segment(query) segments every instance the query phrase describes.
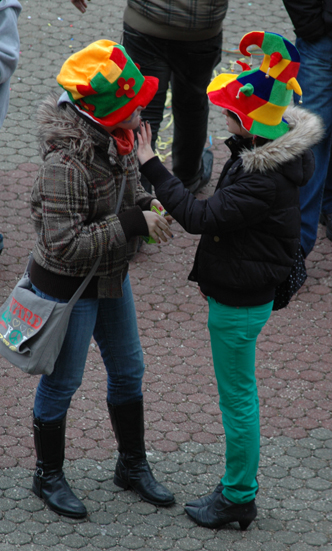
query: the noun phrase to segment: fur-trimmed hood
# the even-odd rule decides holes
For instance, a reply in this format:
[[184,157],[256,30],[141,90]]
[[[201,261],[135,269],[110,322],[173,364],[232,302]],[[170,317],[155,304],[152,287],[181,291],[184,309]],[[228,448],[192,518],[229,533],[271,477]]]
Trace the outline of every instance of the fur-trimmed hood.
[[275,170],[298,157],[302,156],[305,152],[320,141],[324,134],[324,127],[321,118],[307,110],[299,107],[289,107],[285,113],[284,117],[289,124],[290,130],[282,136],[261,146],[250,149],[244,149],[240,154],[245,172],[253,172],[257,171],[263,173],[271,170]]
[[[78,155],[83,160],[87,160],[92,162],[94,157],[95,147],[100,147],[107,150],[113,143],[109,136],[102,128],[98,128],[97,124],[89,121],[83,116],[78,114],[74,107],[69,106],[65,108],[58,106],[58,96],[55,94],[50,94],[40,105],[37,112],[37,120],[40,143],[40,153],[43,161],[47,155],[51,151],[57,146],[61,149],[64,148],[70,150],[74,155]],[[116,153],[116,149],[114,144],[114,156]],[[109,155],[113,152],[109,150]]]

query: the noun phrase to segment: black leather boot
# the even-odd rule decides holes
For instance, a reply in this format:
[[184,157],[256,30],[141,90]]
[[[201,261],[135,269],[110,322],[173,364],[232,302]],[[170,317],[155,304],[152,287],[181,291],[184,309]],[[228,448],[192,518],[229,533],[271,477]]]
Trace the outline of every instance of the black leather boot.
[[239,522],[241,530],[245,530],[255,518],[257,515],[257,510],[255,500],[242,504],[237,504],[230,501],[220,492],[216,499],[204,507],[198,507],[186,506],[185,510],[190,517],[200,526],[212,528],[218,528],[226,524],[233,522]]
[[33,484],[32,488],[33,492],[45,502],[51,510],[58,514],[77,519],[86,517],[87,511],[85,507],[81,502],[74,494],[70,488],[66,480],[62,469],[64,458],[66,417],[58,422],[43,423],[38,419],[34,418],[34,439],[37,456],[36,469],[33,479]]
[[121,488],[134,490],[143,500],[155,505],[169,506],[175,502],[173,494],[162,485],[156,481],[152,473],[146,458],[144,439],[144,429],[143,400],[137,402],[114,406],[108,403],[108,408],[113,428],[118,445],[119,456],[116,465],[114,479],[114,483]]

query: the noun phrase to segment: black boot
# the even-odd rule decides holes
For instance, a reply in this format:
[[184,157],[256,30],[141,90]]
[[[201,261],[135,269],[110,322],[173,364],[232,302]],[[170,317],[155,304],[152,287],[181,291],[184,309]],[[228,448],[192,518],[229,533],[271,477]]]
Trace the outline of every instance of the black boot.
[[36,469],[33,479],[32,491],[39,497],[43,499],[50,509],[58,514],[77,519],[86,517],[87,513],[86,508],[74,494],[70,488],[66,480],[62,469],[64,458],[66,417],[58,422],[52,422],[44,423],[34,417],[34,439],[37,456]]
[[204,507],[198,507],[186,506],[185,510],[190,517],[200,526],[212,528],[218,528],[226,524],[233,522],[239,522],[241,530],[245,530],[255,518],[257,514],[257,510],[255,500],[242,504],[237,504],[230,501],[221,493],[219,493],[218,497]]
[[167,506],[173,504],[175,501],[173,494],[167,490],[164,486],[156,481],[152,473],[146,458],[144,439],[144,431],[143,400],[137,402],[114,406],[108,403],[108,407],[112,425],[118,445],[119,456],[116,465],[114,479],[114,483],[121,488],[134,490],[143,500],[153,504]]

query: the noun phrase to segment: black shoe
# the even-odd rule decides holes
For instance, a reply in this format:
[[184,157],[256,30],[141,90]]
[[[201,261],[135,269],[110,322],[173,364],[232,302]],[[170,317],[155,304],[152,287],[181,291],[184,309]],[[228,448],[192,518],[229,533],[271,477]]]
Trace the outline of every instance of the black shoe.
[[1,255],[4,245],[3,240],[3,236],[0,232],[0,253]]
[[174,495],[154,478],[146,458],[144,438],[144,423],[143,400],[137,402],[114,406],[108,403],[108,407],[111,421],[118,445],[119,457],[116,466],[114,478],[114,483],[118,486],[124,489],[131,489],[137,493],[143,500],[155,505],[167,506],[172,505],[175,501]]
[[196,194],[208,184],[211,178],[213,165],[213,152],[209,149],[204,149],[202,157],[202,168],[201,166],[202,173],[198,181],[190,185],[185,186],[191,193]]
[[321,212],[319,221],[322,225],[326,226],[326,235],[328,239],[332,241],[332,213],[330,214],[325,213]]
[[40,498],[43,499],[47,506],[53,511],[60,515],[77,519],[83,518],[87,516],[87,511],[84,505],[75,495],[70,488],[66,480],[62,469],[64,458],[66,417],[58,422],[50,422],[46,423],[42,422],[38,419],[34,418],[33,429],[34,427],[34,439],[37,456],[36,470],[33,479],[32,491]]
[[220,494],[217,499],[208,505],[200,508],[187,506],[185,508],[186,513],[200,526],[211,528],[218,528],[226,524],[233,522],[238,522],[242,530],[246,530],[247,528],[257,515],[257,508],[254,500],[244,504],[237,504],[230,501],[222,494]]
[[[222,492],[224,487],[222,483],[219,483],[216,487],[214,491],[210,494],[201,498],[194,500],[191,501],[186,503],[186,506],[195,507],[204,507],[211,504],[212,503],[219,498],[219,497]],[[256,492],[256,496],[257,495],[259,491],[259,487],[258,487]],[[256,481],[258,485],[258,482],[257,478],[256,476]]]
[[213,492],[210,494],[201,498],[187,502],[185,506],[192,507],[198,507],[198,508],[207,506],[214,502],[220,495],[221,494],[224,487],[221,483],[219,483]]

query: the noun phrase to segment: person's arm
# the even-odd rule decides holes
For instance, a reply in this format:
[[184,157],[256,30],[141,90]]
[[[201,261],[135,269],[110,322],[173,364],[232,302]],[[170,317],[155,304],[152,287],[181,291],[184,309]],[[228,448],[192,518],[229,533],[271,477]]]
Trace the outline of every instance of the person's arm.
[[267,178],[258,173],[252,174],[243,174],[239,176],[234,184],[218,190],[208,199],[199,200],[185,188],[181,181],[168,172],[156,156],[141,166],[141,171],[154,185],[157,197],[164,207],[185,230],[192,234],[208,234],[213,235],[240,230],[256,224],[266,217],[267,213],[275,198],[275,188],[272,177],[267,183]]
[[323,18],[323,2],[320,0],[282,0],[293,24],[296,35],[304,40],[313,41],[317,40],[325,34],[325,24]]
[[150,133],[149,124],[141,126],[138,136],[139,147],[138,152],[142,173],[153,183],[157,197],[164,207],[185,230],[192,234],[207,234],[214,235],[221,233],[236,231],[255,224],[266,217],[267,213],[275,198],[275,186],[272,179],[258,173],[250,174],[242,173],[234,184],[216,191],[213,196],[203,200],[199,200],[185,188],[181,181],[169,172],[154,154],[149,143]]
[[0,84],[2,84],[10,79],[16,68],[19,60],[20,42],[17,26],[18,16],[20,12],[19,6],[16,8],[11,7],[0,10]]

